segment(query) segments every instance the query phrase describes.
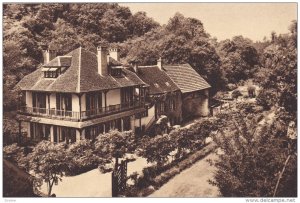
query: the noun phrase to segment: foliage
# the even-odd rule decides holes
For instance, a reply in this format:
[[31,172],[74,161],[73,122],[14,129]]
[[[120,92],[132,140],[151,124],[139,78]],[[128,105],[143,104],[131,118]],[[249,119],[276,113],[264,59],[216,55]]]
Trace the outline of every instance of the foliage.
[[120,56],[126,58],[123,60],[129,63],[135,61],[142,65],[156,64],[157,58],[162,57],[164,64],[173,64],[188,63],[211,84],[214,84],[212,92],[215,93],[216,90],[222,89],[224,82],[221,70],[219,69],[220,61],[215,49],[209,38],[209,36],[206,32],[201,21],[193,18],[185,18],[181,13],[176,13],[174,17],[171,18],[166,26],[156,28],[147,33],[143,36],[131,39],[119,44],[119,47],[122,51]]
[[222,41],[217,44],[217,51],[222,63],[221,67],[224,72],[226,80],[231,83],[236,83],[240,81],[240,80],[244,80],[252,77],[254,72],[259,64],[259,56],[254,46],[253,42],[249,39],[245,38],[241,36],[235,36],[231,40],[227,39]]
[[155,138],[144,137],[142,141],[141,140],[142,145],[140,146],[139,147],[139,152],[138,150],[139,155],[147,159],[147,162],[154,162],[159,167],[163,166],[167,161],[168,163],[168,156],[169,158],[171,152],[175,150],[174,142],[171,138],[171,136],[167,134],[163,134],[165,135],[160,135],[153,137]]
[[[290,27],[291,34],[280,35],[274,39],[270,45],[265,48],[262,58],[262,64],[265,70],[264,73],[266,74],[260,74],[260,83],[266,92],[268,91],[276,92],[276,104],[283,107],[294,116],[296,117],[297,107],[297,45],[295,40],[295,36],[297,36],[297,32],[295,29],[295,20]],[[263,101],[266,103],[269,101]]]
[[262,106],[265,110],[268,110],[277,103],[278,99],[278,97],[275,91],[277,90],[273,89],[269,88],[271,89],[262,89],[259,93],[256,99],[258,105]]
[[[107,133],[103,134],[100,134],[96,139],[95,144],[94,142],[95,148],[95,152],[98,157],[102,157],[104,160],[108,160],[108,161],[114,158],[115,160],[115,168],[118,164],[119,157],[120,158],[125,158],[126,153],[132,153],[134,152],[136,147],[134,133],[132,133],[132,131],[119,132],[118,130],[112,130]],[[100,168],[100,170],[110,170],[106,168],[103,168],[105,169]]]
[[45,181],[47,184],[48,192],[48,196],[51,196],[51,192],[52,190],[53,184],[58,184],[58,182],[62,180],[62,178],[69,169],[70,167],[70,161],[71,163],[70,157],[67,156],[66,152],[66,148],[65,144],[60,143],[58,144],[52,143],[48,141],[42,141],[35,146],[32,152],[28,156],[24,158],[24,162],[27,162],[29,170],[33,172],[37,182]]
[[232,98],[237,99],[238,97],[242,96],[242,93],[238,90],[234,90],[232,93]]
[[20,160],[25,157],[24,152],[24,147],[21,147],[16,144],[18,143],[16,143],[6,146],[3,147],[3,158],[15,163],[17,163],[20,167]]
[[70,169],[69,173],[73,175],[74,174],[78,174],[97,167],[106,163],[107,159],[106,161],[103,156],[96,156],[94,146],[91,142],[91,141],[86,139],[81,141],[70,144],[66,152],[67,154],[71,159]]
[[246,115],[239,115],[232,118],[229,126],[229,130],[223,131],[214,137],[214,140],[218,145],[222,149],[223,153],[219,155],[219,159],[212,163],[216,166],[217,171],[211,184],[218,186],[222,195],[226,197],[268,197],[273,196],[275,187],[288,156],[291,155],[291,158],[287,164],[286,169],[281,180],[277,191],[276,196],[292,197],[297,195],[296,184],[297,174],[296,163],[297,157],[294,150],[288,147],[291,141],[286,137],[278,137],[274,131],[273,126],[264,126],[257,135],[256,128],[256,124],[250,121],[245,119]]

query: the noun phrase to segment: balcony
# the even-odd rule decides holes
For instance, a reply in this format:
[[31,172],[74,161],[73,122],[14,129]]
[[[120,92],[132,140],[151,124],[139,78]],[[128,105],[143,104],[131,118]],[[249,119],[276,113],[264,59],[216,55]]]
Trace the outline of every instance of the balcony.
[[21,114],[30,115],[41,117],[45,117],[49,118],[66,120],[75,121],[81,121],[88,120],[88,119],[101,117],[117,113],[133,109],[142,107],[145,105],[144,104],[137,101],[134,102],[126,103],[116,105],[112,105],[105,107],[78,112],[53,109],[40,108],[34,107],[28,107],[24,106],[20,108],[18,112]]

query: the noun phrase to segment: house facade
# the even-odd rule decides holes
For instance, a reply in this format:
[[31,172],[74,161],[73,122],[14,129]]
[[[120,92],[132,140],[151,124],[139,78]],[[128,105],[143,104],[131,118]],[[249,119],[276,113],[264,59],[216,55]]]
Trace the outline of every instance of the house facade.
[[27,126],[27,136],[34,140],[40,140],[45,139],[54,142],[64,142],[68,143],[75,142],[82,139],[93,139],[101,133],[107,132],[111,129],[117,129],[121,131],[130,130],[134,130],[140,122],[136,122],[135,115],[145,112],[145,83],[132,72],[124,68],[118,60],[118,54],[116,49],[110,49],[108,53],[108,48],[103,46],[97,48],[97,53],[95,54],[80,47],[63,56],[55,56],[55,50],[47,50],[44,55],[45,60],[44,65],[25,77],[17,84],[25,95],[23,103],[26,104],[20,108],[17,119],[21,122],[25,122]]
[[17,118],[20,123],[25,123],[27,130],[27,137],[34,140],[39,141],[44,139],[53,142],[63,142],[70,143],[85,139],[93,139],[99,135],[113,129],[124,131],[131,130],[138,134],[143,134],[163,115],[167,116],[170,125],[180,125],[182,120],[190,116],[205,116],[209,115],[208,102],[208,90],[210,86],[189,64],[175,65],[163,65],[162,60],[158,60],[156,65],[124,67],[119,61],[119,53],[117,49],[102,46],[97,48],[97,53],[93,53],[80,47],[63,56],[56,56],[56,51],[50,48],[44,52],[44,64],[32,73],[24,77],[18,84],[24,95],[23,105],[19,109]]

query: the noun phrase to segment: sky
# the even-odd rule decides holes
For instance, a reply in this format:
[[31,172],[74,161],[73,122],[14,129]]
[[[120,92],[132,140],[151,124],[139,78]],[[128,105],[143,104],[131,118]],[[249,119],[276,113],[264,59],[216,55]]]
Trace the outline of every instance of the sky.
[[226,39],[231,39],[233,36],[242,35],[253,40],[253,41],[262,40],[265,36],[270,39],[271,32],[274,31],[279,34],[288,33],[288,28],[292,20],[297,20],[297,3],[119,3],[120,5],[129,7],[132,13],[135,13],[139,11],[145,11],[149,17],[151,17],[162,25],[167,23],[170,17],[173,17],[176,12],[182,13],[185,17],[191,17],[199,19],[203,24],[205,29],[212,37],[216,37],[218,41]]

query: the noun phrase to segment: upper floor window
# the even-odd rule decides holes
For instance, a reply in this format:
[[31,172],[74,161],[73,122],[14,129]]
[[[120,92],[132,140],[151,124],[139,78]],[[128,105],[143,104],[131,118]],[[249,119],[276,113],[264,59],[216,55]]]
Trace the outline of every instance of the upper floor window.
[[54,67],[48,68],[50,67],[44,67],[45,68],[42,68],[43,73],[44,71],[44,77],[47,78],[56,78],[66,70],[66,68],[64,67]]
[[120,68],[111,68],[111,76],[118,77],[122,77],[122,69]]

